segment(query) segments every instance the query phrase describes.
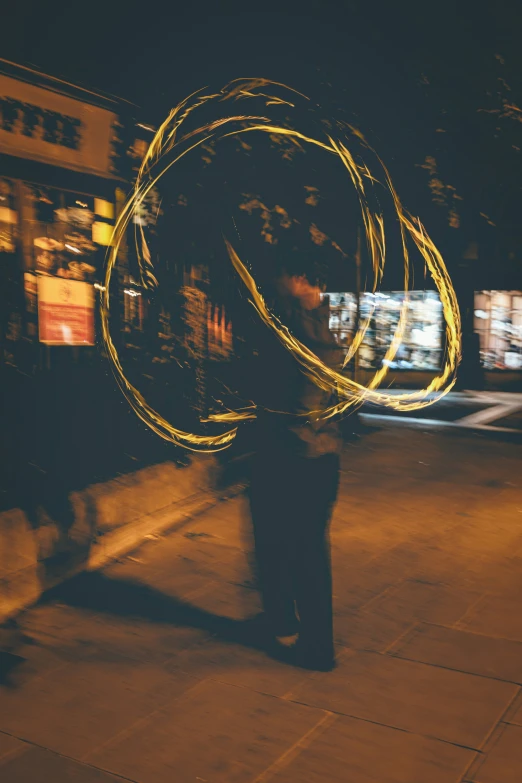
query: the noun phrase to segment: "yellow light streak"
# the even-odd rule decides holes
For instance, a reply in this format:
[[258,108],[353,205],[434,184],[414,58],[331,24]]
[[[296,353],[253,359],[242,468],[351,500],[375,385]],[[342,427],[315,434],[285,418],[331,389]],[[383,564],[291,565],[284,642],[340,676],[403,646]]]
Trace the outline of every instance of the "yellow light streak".
[[[404,209],[392,183],[389,172],[359,130],[347,125],[347,129],[369,151],[376,156],[384,174],[384,185],[390,193],[400,228],[404,268],[404,287],[406,294],[397,326],[383,364],[366,387],[327,366],[309,349],[292,335],[288,329],[268,308],[252,276],[229,241],[224,239],[231,262],[250,294],[250,300],[262,320],[300,364],[307,376],[320,388],[336,393],[341,401],[327,408],[302,415],[325,419],[341,414],[365,401],[403,411],[413,410],[431,405],[450,391],[455,382],[461,347],[461,323],[457,299],[442,256],[418,219]],[[194,451],[215,452],[228,447],[236,435],[237,426],[217,435],[197,435],[174,427],[148,404],[141,394],[127,379],[110,333],[110,281],[124,235],[133,217],[150,191],[167,171],[188,153],[210,140],[254,132],[268,133],[272,136],[287,136],[295,143],[310,144],[338,157],[345,168],[357,193],[373,272],[372,292],[376,291],[382,279],[386,256],[386,245],[384,217],[371,211],[365,188],[365,179],[372,184],[379,182],[366,165],[357,163],[344,140],[327,133],[324,139],[316,139],[295,129],[274,124],[264,116],[235,115],[212,121],[180,136],[183,123],[197,109],[213,101],[258,99],[264,101],[264,106],[293,104],[279,96],[260,91],[266,88],[282,88],[302,97],[307,97],[284,85],[264,79],[237,79],[217,93],[202,96],[199,91],[189,96],[171,111],[156,133],[142,163],[134,188],[117,221],[107,258],[104,288],[101,292],[102,335],[113,370],[121,389],[137,415],[162,438]],[[442,370],[424,390],[392,394],[378,390],[401,343],[406,323],[410,260],[407,239],[412,241],[426,264],[439,293],[446,325],[446,354]],[[156,283],[143,229],[136,236],[141,279],[147,288],[147,280]],[[255,418],[255,406],[213,414],[201,421],[229,424]],[[369,317],[359,328],[343,364],[342,370],[359,349],[370,321]],[[218,135],[218,131],[231,124],[240,126]],[[165,161],[166,156],[177,149],[177,154]]]

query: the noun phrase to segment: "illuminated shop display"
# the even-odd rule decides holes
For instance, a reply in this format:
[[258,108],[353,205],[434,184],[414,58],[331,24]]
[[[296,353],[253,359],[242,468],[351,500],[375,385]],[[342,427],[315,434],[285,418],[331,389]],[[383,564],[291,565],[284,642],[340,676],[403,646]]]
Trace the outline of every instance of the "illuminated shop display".
[[13,183],[6,179],[0,177],[0,253],[15,253],[18,222],[18,215],[15,206],[15,199]]
[[[32,266],[37,273],[84,281],[92,280],[103,259],[103,248],[108,242],[100,241],[96,228],[103,217],[96,214],[97,209],[106,214],[113,205],[102,200],[82,195],[24,184],[25,204],[24,232],[31,246]],[[106,219],[103,223],[108,233],[112,232],[112,222]]]
[[[394,361],[389,365],[393,369],[439,371],[442,361],[444,322],[441,303],[437,293],[429,291],[413,291],[408,294],[406,305],[407,309],[407,321],[403,339]],[[370,319],[366,333],[359,352],[359,364],[360,368],[375,369],[381,367],[386,351],[390,344],[398,324],[401,310],[405,297],[404,292],[365,293],[360,296],[360,323],[363,324]],[[330,328],[337,342],[347,350],[357,329],[357,301],[354,293],[328,293],[330,301]]]
[[[139,163],[144,144],[128,104],[3,59],[0,65],[0,150],[3,166],[0,179],[0,277],[3,311],[0,321],[0,363],[7,361],[15,366],[24,366],[31,373],[36,366],[49,368],[66,355],[75,362],[88,352],[39,351],[36,344],[82,346],[94,345],[97,314],[95,305],[103,288],[100,277],[106,252],[111,243],[119,203],[123,197],[122,184],[126,188]],[[134,293],[131,317],[139,323],[143,318],[142,297],[128,284],[127,259],[122,258],[118,294],[126,287]],[[115,316],[120,329],[123,311]],[[129,147],[136,136],[135,151]]]
[[[94,344],[93,323],[93,285],[99,275],[107,242],[101,241],[95,231],[97,225],[103,225],[107,235],[112,234],[114,219],[114,204],[105,200],[67,191],[22,182],[18,182],[20,217],[20,237],[24,262],[24,283],[27,319],[26,329],[29,337],[39,336],[39,341],[49,345],[90,345]],[[71,301],[58,301],[56,291],[63,291],[73,296]],[[66,288],[58,286],[60,280]],[[53,326],[55,319],[59,326]]]
[[475,332],[479,334],[481,359],[483,365],[486,370],[522,370],[522,291],[481,291],[475,293],[474,328]]

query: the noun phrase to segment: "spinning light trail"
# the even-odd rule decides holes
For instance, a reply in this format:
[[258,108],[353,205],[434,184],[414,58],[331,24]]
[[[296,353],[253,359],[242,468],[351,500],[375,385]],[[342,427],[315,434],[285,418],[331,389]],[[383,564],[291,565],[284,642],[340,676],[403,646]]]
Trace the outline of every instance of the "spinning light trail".
[[[134,189],[118,219],[107,260],[104,289],[101,293],[101,318],[103,339],[119,385],[136,414],[162,438],[194,451],[215,452],[228,447],[236,435],[237,427],[217,435],[199,435],[177,429],[151,407],[126,377],[119,357],[111,337],[109,323],[111,278],[123,238],[134,216],[150,191],[167,171],[191,151],[210,140],[254,132],[288,137],[336,156],[345,168],[357,193],[374,277],[372,290],[376,291],[382,279],[386,253],[384,217],[370,209],[366,188],[378,182],[364,162],[357,162],[348,148],[346,139],[337,139],[331,133],[318,140],[295,129],[274,124],[265,116],[232,115],[206,123],[183,134],[183,124],[191,114],[206,104],[251,100],[262,101],[265,107],[285,105],[294,107],[293,99],[306,97],[284,85],[262,79],[238,79],[217,93],[209,95],[194,93],[172,110],[157,132],[142,163]],[[461,333],[460,315],[455,292],[441,255],[419,220],[404,210],[384,164],[377,158],[384,174],[384,184],[390,193],[400,228],[404,265],[404,290],[408,291],[410,275],[409,238],[420,253],[436,285],[442,305],[446,326],[446,350],[443,368],[425,390],[393,394],[378,390],[401,343],[406,322],[407,293],[396,330],[381,367],[366,387],[327,366],[292,334],[267,307],[254,279],[230,242],[224,239],[229,257],[250,295],[250,299],[259,316],[297,360],[309,378],[320,388],[336,393],[338,402],[327,409],[313,412],[312,417],[325,420],[365,401],[399,410],[410,411],[430,405],[448,393],[455,383],[457,367],[460,359]],[[143,229],[136,236],[141,282],[145,288],[155,287],[157,283]],[[232,424],[255,417],[255,407],[210,415],[208,421]],[[344,363],[343,369],[359,348],[368,325],[368,319],[355,336]],[[369,152],[375,154],[359,131],[349,125],[344,129]],[[285,91],[286,99],[270,93],[279,88]]]

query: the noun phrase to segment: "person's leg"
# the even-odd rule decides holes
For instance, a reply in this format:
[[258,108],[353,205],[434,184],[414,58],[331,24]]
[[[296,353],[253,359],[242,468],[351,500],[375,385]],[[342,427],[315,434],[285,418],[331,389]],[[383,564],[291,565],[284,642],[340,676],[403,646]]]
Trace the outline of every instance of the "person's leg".
[[282,478],[285,474],[263,460],[257,459],[253,467],[250,489],[250,504],[254,535],[257,575],[269,633],[273,636],[288,636],[296,633],[298,626],[295,610],[294,592],[289,564],[289,523],[287,507],[288,482]]
[[296,587],[296,600],[300,623],[299,650],[304,662],[313,666],[329,668],[334,662],[332,594],[332,582],[328,528],[337,492],[339,469],[338,458],[332,454],[315,460],[306,460],[303,469],[302,491],[294,520],[293,570]]

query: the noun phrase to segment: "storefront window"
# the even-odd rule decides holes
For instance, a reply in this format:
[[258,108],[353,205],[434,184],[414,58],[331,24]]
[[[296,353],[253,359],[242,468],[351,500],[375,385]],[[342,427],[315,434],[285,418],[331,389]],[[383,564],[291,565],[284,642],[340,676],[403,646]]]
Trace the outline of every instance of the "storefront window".
[[[443,319],[442,306],[437,293],[428,291],[413,291],[408,293],[406,326],[402,342],[394,360],[390,364],[391,369],[409,369],[437,371],[441,368],[443,344]],[[369,322],[362,345],[359,350],[360,367],[370,369],[380,369],[398,324],[402,306],[405,298],[404,292],[374,293],[362,293],[360,300],[360,323]],[[338,343],[347,349],[353,339],[357,326],[357,303],[354,293],[330,293],[330,327]]]
[[94,199],[79,195],[32,186],[26,186],[28,191],[27,201],[29,208],[26,212],[25,227],[31,248],[32,262],[28,265],[39,274],[56,276],[75,280],[92,281],[99,265],[99,246],[92,241],[93,224],[95,219],[94,210]]
[[485,369],[522,370],[522,291],[480,291],[475,293],[474,329],[479,335],[481,360]]
[[114,219],[114,204],[105,200],[72,192],[26,183],[18,183],[21,235],[24,264],[24,287],[26,308],[25,329],[27,335],[49,345],[94,345],[94,285],[98,286],[107,242],[102,242],[95,231],[96,226],[103,225],[112,234]]
[[16,247],[16,235],[18,223],[18,216],[15,207],[15,202],[13,184],[5,179],[0,179],[0,253],[15,253]]
[[123,290],[124,300],[124,318],[127,332],[136,331],[143,331],[144,323],[144,301],[143,292],[135,281],[130,277]]
[[330,328],[338,344],[347,348],[353,338],[356,327],[356,315],[357,311],[356,298],[353,293],[331,293],[327,295],[330,301]]

